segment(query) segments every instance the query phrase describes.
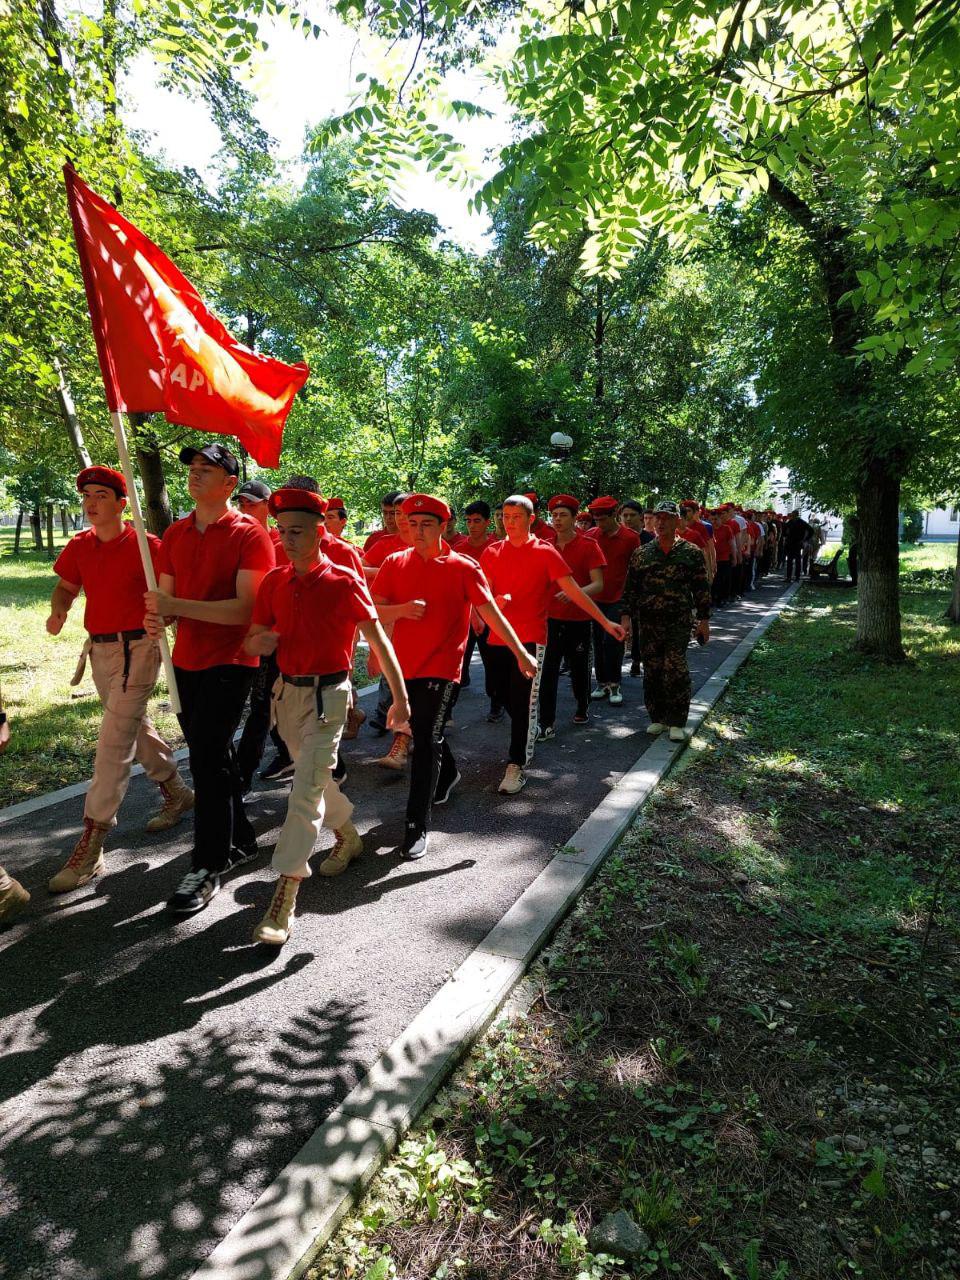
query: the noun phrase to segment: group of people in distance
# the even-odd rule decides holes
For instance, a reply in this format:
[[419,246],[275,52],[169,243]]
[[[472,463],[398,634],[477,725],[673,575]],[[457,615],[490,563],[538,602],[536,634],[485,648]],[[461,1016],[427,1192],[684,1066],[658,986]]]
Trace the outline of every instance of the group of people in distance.
[[[482,658],[490,722],[510,721],[500,794],[513,795],[523,789],[536,742],[555,738],[559,678],[568,670],[575,704],[574,724],[587,723],[592,701],[620,705],[625,642],[632,641],[631,674],[643,673],[650,732],[683,741],[691,694],[686,652],[691,637],[707,642],[711,604],[726,606],[775,565],[779,517],[744,511],[728,503],[709,513],[694,502],[643,504],[599,495],[585,508],[569,493],[550,497],[544,520],[536,493],[511,494],[494,512],[481,500],[465,507],[463,533],[446,501],[429,493],[387,493],[382,502],[383,525],[359,549],[343,538],[348,515],[341,499],[325,500],[311,476],[295,476],[273,492],[261,479],[240,483],[238,459],[223,445],[215,442],[180,452],[194,509],[148,543],[158,587],[148,591],[134,529],[123,520],[127,488],[122,474],[106,466],[87,467],[76,478],[89,528],[71,538],[57,560],[47,631],[56,636],[81,591],[87,635],[75,684],[87,659],[104,711],[81,833],[68,859],[47,884],[52,894],[74,891],[105,871],[104,845],[124,797],[135,760],[159,789],[161,803],[146,829],[167,831],[192,811],[195,832],[190,865],[167,903],[178,917],[201,911],[218,891],[224,873],[258,856],[256,835],[244,805],[270,732],[278,753],[261,777],[293,776],[288,807],[271,863],[277,879],[254,941],[279,947],[293,928],[297,895],[323,826],[333,831],[333,846],[315,869],[322,876],[339,876],[362,851],[340,748],[346,726],[361,719],[352,675],[358,635],[369,645],[368,670],[382,673],[373,729],[394,736],[377,766],[410,771],[401,859],[417,860],[427,854],[434,807],[447,804],[462,778],[446,733],[475,648]],[[180,775],[174,753],[146,716],[160,666],[158,638],[175,624],[173,655],[192,786]],[[22,908],[30,895],[0,869],[0,921]]]

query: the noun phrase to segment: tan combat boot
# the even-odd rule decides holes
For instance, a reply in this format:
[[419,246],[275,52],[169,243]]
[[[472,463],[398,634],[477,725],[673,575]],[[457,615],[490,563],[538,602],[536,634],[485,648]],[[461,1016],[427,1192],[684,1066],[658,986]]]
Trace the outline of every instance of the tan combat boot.
[[300,883],[299,878],[282,875],[278,879],[270,905],[265,915],[254,931],[253,938],[254,942],[275,946],[282,946],[288,939],[293,928],[296,898]]
[[11,923],[30,901],[30,893],[0,866],[0,927]]
[[104,871],[105,865],[102,850],[103,843],[109,827],[85,818],[83,831],[70,857],[62,869],[54,875],[48,883],[48,890],[52,893],[65,893],[81,887]]
[[184,782],[177,771],[172,777],[165,782],[158,784],[163,802],[162,807],[146,824],[145,830],[149,832],[163,831],[171,828],[179,822],[183,815],[194,808],[194,793]]
[[336,841],[329,855],[317,868],[317,874],[328,877],[337,876],[346,870],[350,862],[361,854],[363,849],[362,840],[353,823],[348,821],[339,829],[335,831]]
[[406,767],[409,751],[410,738],[407,734],[397,733],[386,755],[372,762],[384,768],[400,771]]

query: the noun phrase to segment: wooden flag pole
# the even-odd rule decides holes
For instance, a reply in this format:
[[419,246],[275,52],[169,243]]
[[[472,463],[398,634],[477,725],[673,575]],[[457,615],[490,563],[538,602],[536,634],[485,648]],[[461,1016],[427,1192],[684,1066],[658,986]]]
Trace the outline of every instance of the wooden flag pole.
[[[110,411],[121,468],[126,482],[128,499],[148,589],[156,592],[158,586],[132,467],[122,415],[119,411]],[[180,714],[181,706],[175,672],[166,633],[162,631],[158,642],[172,710],[176,714]]]

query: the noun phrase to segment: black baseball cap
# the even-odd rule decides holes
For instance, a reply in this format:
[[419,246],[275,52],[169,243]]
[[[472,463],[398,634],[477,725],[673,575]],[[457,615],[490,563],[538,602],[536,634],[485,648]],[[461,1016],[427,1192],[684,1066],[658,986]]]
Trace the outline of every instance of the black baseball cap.
[[214,465],[221,467],[231,476],[238,476],[240,470],[238,461],[234,454],[218,443],[212,442],[202,447],[184,446],[180,451],[179,456],[180,462],[189,465],[195,457],[201,456]]
[[271,495],[271,490],[264,482],[257,480],[250,480],[243,483],[237,490],[235,496],[239,497],[246,496],[254,499],[258,501],[267,501]]

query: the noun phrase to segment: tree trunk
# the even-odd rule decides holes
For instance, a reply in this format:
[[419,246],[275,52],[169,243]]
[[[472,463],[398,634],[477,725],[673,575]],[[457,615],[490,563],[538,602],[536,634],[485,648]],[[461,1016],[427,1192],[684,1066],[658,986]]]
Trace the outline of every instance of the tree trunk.
[[21,506],[18,510],[13,551],[14,555],[19,555],[24,514],[24,510]]
[[856,645],[859,651],[892,661],[902,661],[905,656],[902,645],[899,593],[899,550],[898,537],[901,476],[887,460],[873,458],[859,489],[857,503],[860,534],[858,547],[859,557],[858,607]]
[[68,518],[66,505],[61,503],[59,508],[62,532],[65,539],[69,538]]
[[43,545],[41,519],[39,507],[35,507],[31,511],[30,520],[35,550],[43,552]]
[[52,502],[46,503],[46,539],[47,553],[50,558],[54,558],[54,540],[53,536],[54,522],[54,506]]
[[955,573],[952,600],[945,615],[952,623],[960,623],[960,536],[958,536],[957,553],[957,563]]
[[59,358],[54,357],[54,365],[58,379],[56,397],[78,465],[81,470],[92,466],[92,459],[85,445],[71,392]]
[[135,445],[135,452],[138,466],[143,483],[144,496],[143,511],[147,527],[154,535],[161,536],[173,521],[173,514],[165,482],[162,458],[155,438],[138,436]]

